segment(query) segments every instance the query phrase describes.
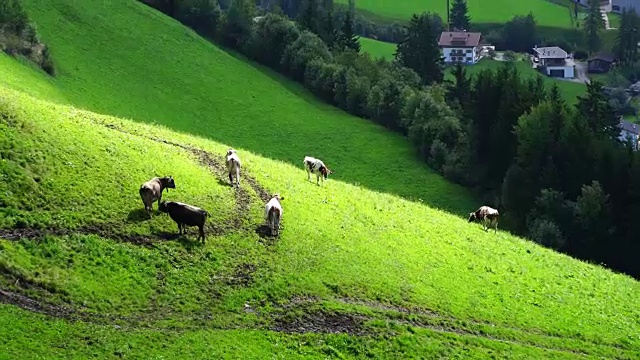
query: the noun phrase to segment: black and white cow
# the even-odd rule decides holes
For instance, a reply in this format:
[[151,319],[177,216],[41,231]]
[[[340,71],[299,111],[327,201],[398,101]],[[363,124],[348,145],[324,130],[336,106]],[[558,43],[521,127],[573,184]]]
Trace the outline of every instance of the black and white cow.
[[483,224],[483,228],[486,232],[490,226],[493,226],[497,233],[497,227],[499,219],[499,211],[488,206],[481,206],[477,211],[469,213],[469,222],[481,220]]
[[311,173],[316,174],[317,185],[321,185],[319,182],[321,178],[323,183],[329,177],[327,176],[333,173],[321,160],[306,155],[303,161],[308,177],[308,181],[311,181]]

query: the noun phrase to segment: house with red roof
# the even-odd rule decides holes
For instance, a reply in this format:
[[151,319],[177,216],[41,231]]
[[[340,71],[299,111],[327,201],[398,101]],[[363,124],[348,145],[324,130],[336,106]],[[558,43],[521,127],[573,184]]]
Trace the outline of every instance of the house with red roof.
[[441,33],[441,34],[438,44],[442,51],[445,63],[453,63],[474,64],[481,58],[480,54],[482,49],[480,45],[482,34],[478,32],[454,31],[446,31]]

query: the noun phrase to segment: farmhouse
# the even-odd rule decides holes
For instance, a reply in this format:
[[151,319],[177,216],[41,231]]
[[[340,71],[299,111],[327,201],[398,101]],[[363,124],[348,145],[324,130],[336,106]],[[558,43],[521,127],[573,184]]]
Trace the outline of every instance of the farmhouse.
[[480,48],[481,33],[476,32],[457,31],[453,32],[442,32],[438,43],[442,51],[445,63],[454,63],[475,64],[480,59],[481,47]]
[[631,140],[632,145],[634,150],[638,150],[638,148],[640,137],[640,128],[638,125],[621,119],[619,127],[620,127],[620,132],[619,139],[623,141],[627,141]]
[[590,73],[605,73],[609,71],[611,67],[615,62],[615,58],[612,54],[600,53],[590,57],[587,61],[588,65],[587,70]]
[[570,58],[566,51],[557,46],[551,47],[538,47],[534,47],[535,57],[538,59],[539,63],[538,69],[547,75],[551,77],[570,78],[574,78],[574,62],[572,58]]

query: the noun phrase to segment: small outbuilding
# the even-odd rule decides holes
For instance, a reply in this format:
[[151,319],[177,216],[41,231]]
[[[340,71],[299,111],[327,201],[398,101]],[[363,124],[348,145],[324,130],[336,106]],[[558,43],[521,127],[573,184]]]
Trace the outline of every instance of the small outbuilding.
[[587,59],[587,71],[590,73],[604,73],[608,72],[615,63],[615,59],[614,55],[605,53],[599,53]]

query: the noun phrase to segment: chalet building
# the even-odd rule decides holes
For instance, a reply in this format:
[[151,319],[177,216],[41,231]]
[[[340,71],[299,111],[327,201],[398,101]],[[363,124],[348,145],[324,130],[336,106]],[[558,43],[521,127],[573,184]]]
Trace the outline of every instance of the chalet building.
[[593,56],[587,59],[587,71],[590,73],[604,73],[608,72],[615,63],[615,57],[611,54],[601,53]]
[[453,32],[442,32],[438,44],[442,51],[445,63],[453,63],[474,64],[481,58],[480,54],[482,49],[480,45],[481,37],[481,33],[476,32],[457,31]]
[[574,73],[575,65],[573,60],[566,51],[557,46],[551,47],[536,47],[533,48],[535,56],[539,63],[538,68],[540,71],[551,77],[568,78],[575,78]]

